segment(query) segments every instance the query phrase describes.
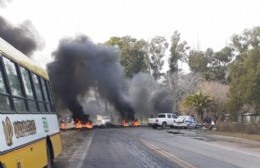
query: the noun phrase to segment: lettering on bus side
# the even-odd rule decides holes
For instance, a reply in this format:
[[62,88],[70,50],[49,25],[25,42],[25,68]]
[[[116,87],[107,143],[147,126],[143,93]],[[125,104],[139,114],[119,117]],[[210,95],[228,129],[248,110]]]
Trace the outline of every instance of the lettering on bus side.
[[6,143],[9,147],[10,146],[13,144],[13,134],[15,134],[15,137],[18,139],[22,137],[24,137],[36,134],[37,132],[36,125],[34,120],[30,120],[14,121],[12,124],[11,122],[9,118],[10,117],[6,117],[5,121],[2,121],[3,128],[6,141]]
[[12,141],[13,135],[13,129],[12,124],[9,118],[7,116],[5,120],[6,121],[2,121],[3,129],[5,137],[6,143],[9,147],[10,146],[13,144],[13,139]]
[[49,132],[49,128],[47,118],[46,117],[42,117],[43,125],[44,130],[45,132]]
[[14,130],[16,138],[19,139],[19,138],[28,136],[36,134],[37,130],[36,132],[36,125],[34,120],[24,120],[22,121],[17,121],[13,122]]

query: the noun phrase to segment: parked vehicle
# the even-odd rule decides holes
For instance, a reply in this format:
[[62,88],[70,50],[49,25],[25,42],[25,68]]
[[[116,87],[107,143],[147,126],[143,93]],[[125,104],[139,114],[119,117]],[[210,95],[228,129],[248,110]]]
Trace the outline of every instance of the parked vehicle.
[[94,125],[97,126],[104,127],[108,126],[111,122],[111,120],[110,116],[107,116],[97,115],[97,119],[98,120],[94,121]]
[[176,128],[186,128],[184,129],[191,128],[195,128],[197,127],[197,123],[196,119],[192,116],[178,116],[178,118],[173,121],[173,126]]
[[164,129],[168,126],[173,127],[173,122],[175,118],[176,120],[177,116],[178,115],[171,113],[162,113],[158,114],[157,118],[148,118],[148,125],[152,126],[153,129],[157,129],[155,128],[160,127],[163,129]]

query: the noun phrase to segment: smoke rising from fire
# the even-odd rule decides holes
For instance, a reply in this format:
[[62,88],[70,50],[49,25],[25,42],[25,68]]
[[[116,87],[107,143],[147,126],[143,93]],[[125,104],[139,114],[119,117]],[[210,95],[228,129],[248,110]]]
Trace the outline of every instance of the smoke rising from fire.
[[55,93],[56,99],[61,100],[64,105],[72,111],[74,119],[79,118],[84,114],[82,106],[78,101],[78,97],[86,95],[90,88],[91,87],[97,87],[98,91],[102,97],[108,100],[121,114],[122,118],[133,120],[134,118],[134,112],[126,95],[127,90],[124,79],[124,71],[119,61],[120,57],[119,52],[115,48],[106,46],[102,44],[94,44],[87,36],[79,36],[73,39],[69,38],[61,40],[57,50],[53,53],[54,61],[47,66],[47,67]]
[[161,86],[159,86],[157,82],[153,79],[151,75],[149,74],[140,73],[133,77],[132,81],[131,82],[131,86],[129,90],[129,94],[131,98],[131,103],[136,113],[141,114],[146,116],[150,116],[151,114],[166,113],[172,112],[173,104],[173,98],[169,91],[165,88]]
[[17,26],[15,26],[10,23],[0,16],[0,37],[1,37],[5,40],[11,44],[16,48],[25,54],[25,55],[30,56],[32,55],[34,51],[35,51],[41,47],[41,43],[39,39],[40,39],[38,34],[34,27],[30,21],[26,21],[23,23]]

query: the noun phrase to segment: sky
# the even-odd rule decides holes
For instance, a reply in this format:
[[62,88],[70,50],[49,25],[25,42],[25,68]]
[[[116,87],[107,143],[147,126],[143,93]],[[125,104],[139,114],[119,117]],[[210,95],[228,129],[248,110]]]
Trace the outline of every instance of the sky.
[[204,50],[209,47],[217,51],[224,47],[230,42],[230,38],[234,33],[239,34],[245,29],[260,25],[260,12],[259,8],[260,4],[260,0],[10,0],[0,0],[3,4],[0,8],[0,15],[10,22],[15,25],[22,23],[26,20],[30,20],[41,37],[44,42],[42,49],[34,53],[32,58],[41,66],[45,68],[46,64],[52,61],[51,53],[57,48],[60,39],[67,37],[75,37],[76,35],[83,34],[88,36],[96,43],[102,43],[108,40],[112,36],[122,36],[129,35],[135,38],[140,39],[149,40],[153,37],[158,36],[165,36],[169,41],[172,34],[177,30],[181,33],[181,39],[186,40],[191,48]]

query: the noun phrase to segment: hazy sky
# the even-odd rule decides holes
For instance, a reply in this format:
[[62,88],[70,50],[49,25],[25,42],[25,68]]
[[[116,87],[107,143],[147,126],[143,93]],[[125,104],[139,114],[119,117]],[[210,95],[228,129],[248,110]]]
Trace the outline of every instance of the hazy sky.
[[104,42],[112,36],[120,36],[129,35],[138,39],[142,38],[148,40],[157,35],[165,36],[168,40],[175,30],[178,30],[181,34],[182,39],[187,41],[192,48],[199,46],[203,50],[209,47],[218,50],[225,46],[233,33],[240,33],[246,28],[251,28],[255,26],[260,26],[260,0],[12,0],[9,4],[7,0],[0,0],[6,2],[5,7],[0,8],[0,15],[13,24],[18,24],[26,20],[30,20],[37,30],[45,42],[44,48],[34,54],[34,59],[44,67],[46,63],[51,61],[51,52],[57,48],[58,43],[61,38],[74,36],[78,34],[84,34],[88,36],[95,42]]

